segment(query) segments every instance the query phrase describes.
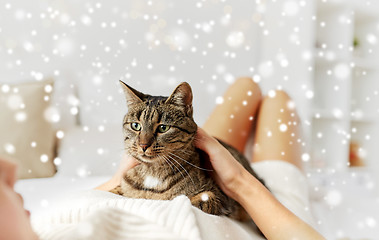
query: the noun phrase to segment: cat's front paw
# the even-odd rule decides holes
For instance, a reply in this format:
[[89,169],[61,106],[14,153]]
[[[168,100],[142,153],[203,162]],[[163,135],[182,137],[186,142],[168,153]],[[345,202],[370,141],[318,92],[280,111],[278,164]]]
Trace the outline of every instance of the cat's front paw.
[[207,191],[198,194],[194,196],[190,199],[192,205],[198,208],[207,213],[215,215],[221,215],[222,211],[222,207],[220,203],[213,192]]

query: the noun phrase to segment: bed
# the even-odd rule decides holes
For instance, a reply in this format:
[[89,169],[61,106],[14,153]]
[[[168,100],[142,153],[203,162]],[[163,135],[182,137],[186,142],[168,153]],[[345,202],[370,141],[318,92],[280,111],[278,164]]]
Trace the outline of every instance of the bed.
[[[117,134],[117,128],[106,133],[97,131],[89,131],[80,126],[65,132],[65,136],[60,145],[59,155],[62,163],[58,166],[58,172],[54,177],[19,180],[15,188],[24,196],[26,208],[32,211],[32,220],[37,220],[50,211],[59,202],[77,194],[92,189],[109,178],[110,174],[117,166],[120,155],[121,149],[117,141],[111,141]],[[342,173],[327,170],[319,171],[315,170],[308,172],[309,187],[313,213],[316,221],[318,230],[328,239],[376,239],[379,234],[378,220],[379,214],[379,200],[372,177],[366,170],[358,169],[354,171]],[[249,230],[238,225],[232,225],[228,220],[222,224],[223,231],[219,239],[233,239],[237,236],[243,236],[249,239]],[[211,224],[207,229],[221,229]],[[99,152],[97,146],[103,146],[103,152]],[[105,146],[104,142],[110,143]]]
[[[319,230],[329,239],[376,239],[379,234],[379,230],[377,221],[379,214],[379,203],[378,199],[372,191],[367,189],[367,177],[365,173],[361,173],[354,177],[341,175],[338,177],[325,174],[319,174],[311,179],[313,190],[311,193],[312,205],[312,211],[318,224]],[[108,176],[74,177],[60,176],[49,178],[21,180],[16,184],[16,190],[24,196],[25,203],[25,207],[31,211],[33,220],[46,213],[53,207],[55,203],[59,202],[66,198],[70,195],[91,189],[108,179]],[[336,185],[330,186],[333,181]]]
[[[2,131],[12,131],[1,136],[23,135],[22,138],[14,138],[15,143],[10,144],[10,139],[5,139],[5,149],[14,157],[14,153],[23,154],[19,159],[26,159],[32,157],[25,154],[38,149],[42,151],[36,153],[35,159],[27,159],[31,162],[36,161],[38,165],[28,167],[22,171],[24,179],[18,181],[15,189],[24,196],[26,208],[32,212],[32,218],[33,222],[37,221],[47,214],[62,201],[75,200],[72,196],[92,189],[110,177],[116,170],[123,151],[122,134],[120,123],[125,109],[123,96],[117,85],[108,85],[109,89],[102,89],[104,94],[99,95],[92,89],[81,87],[78,95],[67,87],[67,82],[55,82],[55,91],[54,100],[51,104],[59,107],[60,121],[56,121],[58,110],[45,102],[45,98],[53,92],[51,80],[34,82],[33,87],[21,88],[20,84],[15,86],[7,85],[0,88],[12,94],[11,87],[17,87],[23,101],[28,102],[38,99],[34,108],[27,108],[26,116],[35,114],[43,116],[40,121],[21,121],[17,112],[15,116],[17,121],[11,116],[8,123],[4,122]],[[353,168],[348,171],[342,172],[329,169],[312,169],[307,172],[311,202],[311,210],[314,214],[317,228],[328,239],[376,239],[379,234],[379,193],[372,174],[366,168]],[[238,236],[244,236],[249,239],[249,230],[227,220],[223,219],[221,227],[217,225],[206,225],[208,230],[214,228],[222,240]],[[195,111],[195,117],[200,123],[205,119],[205,115]],[[27,143],[31,148],[24,151],[16,151],[20,145]],[[51,144],[51,135],[55,136],[59,142],[55,145]],[[201,108],[209,108],[204,112],[209,112],[212,104],[206,104]],[[200,235],[207,240],[199,227]],[[108,98],[112,95],[112,101],[103,100]],[[42,166],[49,167],[40,172]],[[195,109],[201,107],[195,102]],[[25,162],[20,162],[21,168]],[[30,177],[33,174],[43,174]],[[19,124],[12,128],[12,124]],[[23,140],[25,143],[16,142]],[[161,88],[169,88],[168,85]],[[2,121],[8,120],[2,117]],[[14,100],[13,95],[9,96]]]

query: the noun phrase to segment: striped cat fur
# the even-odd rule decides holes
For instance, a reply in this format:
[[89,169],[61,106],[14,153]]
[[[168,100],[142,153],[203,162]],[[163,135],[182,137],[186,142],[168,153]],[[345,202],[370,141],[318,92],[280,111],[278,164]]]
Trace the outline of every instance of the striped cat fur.
[[[229,197],[219,188],[210,175],[211,170],[204,166],[206,155],[195,148],[195,140],[197,125],[193,119],[192,92],[190,85],[185,82],[180,84],[169,97],[147,95],[140,92],[120,81],[127,100],[128,111],[123,120],[124,145],[126,153],[138,160],[140,164],[126,172],[120,185],[110,191],[125,197],[166,200],[171,200],[180,195],[186,195],[194,206],[209,214],[228,216],[238,220],[249,220],[248,215],[238,203]],[[257,177],[251,168],[247,159],[235,149],[227,144],[220,141],[243,166],[253,175]]]

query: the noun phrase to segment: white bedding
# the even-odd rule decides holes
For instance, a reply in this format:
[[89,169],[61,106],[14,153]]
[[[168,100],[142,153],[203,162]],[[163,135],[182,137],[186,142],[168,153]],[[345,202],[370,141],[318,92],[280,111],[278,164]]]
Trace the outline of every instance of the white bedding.
[[[16,185],[16,190],[22,194],[25,200],[25,205],[32,213],[32,220],[37,220],[45,213],[49,213],[54,203],[73,194],[92,189],[108,179],[110,174],[118,167],[119,152],[123,149],[118,145],[114,143],[118,130],[108,129],[110,133],[99,132],[97,136],[95,131],[84,131],[80,128],[75,128],[65,132],[65,136],[59,148],[59,155],[62,161],[58,169],[59,173],[53,178],[20,180]],[[327,239],[378,239],[379,233],[379,188],[375,186],[372,178],[367,170],[359,170],[341,173],[324,171],[320,172],[314,172],[307,177],[310,183],[311,205],[319,229]],[[103,151],[100,156],[96,146],[100,146]]]
[[24,199],[25,208],[31,210],[32,214],[32,219],[43,213],[47,212],[52,207],[54,203],[56,203],[70,195],[83,191],[94,188],[109,179],[109,177],[103,176],[82,178],[76,177],[55,176],[51,178],[44,178],[21,180],[17,182],[15,187],[17,192],[21,193]]
[[[54,235],[55,239],[80,239],[81,226],[77,226],[77,222],[83,222],[92,227],[90,233],[85,233],[95,235],[85,239],[108,239],[107,230],[112,226],[112,239],[221,239],[246,239],[246,240],[263,238],[254,234],[254,229],[251,225],[239,223],[228,218],[209,215],[192,206],[187,197],[180,196],[171,201],[158,201],[139,199],[129,199],[106,192],[91,189],[106,180],[106,177],[75,178],[57,177],[47,179],[38,179],[22,180],[17,183],[16,188],[25,198],[25,207],[32,211],[32,222],[35,229],[45,240]],[[53,232],[64,232],[65,238],[58,238]],[[150,238],[147,238],[146,232],[150,232]],[[114,221],[109,219],[119,219]]]
[[[310,177],[311,183],[311,190],[312,210],[319,225],[319,230],[329,239],[378,239],[379,233],[379,200],[371,184],[370,176],[365,173],[357,173],[355,174],[347,173],[345,174],[314,174]],[[45,214],[50,213],[55,204],[59,201],[93,188],[105,181],[109,177],[88,177],[84,178],[74,177],[57,176],[52,178],[21,180],[16,184],[16,190],[23,195],[25,202],[25,207],[32,211],[32,221],[39,221]],[[237,234],[246,234],[246,230],[238,228],[230,228],[230,220],[224,219],[216,225],[208,226],[207,224],[207,229],[214,229],[215,232],[222,233],[225,239],[229,239]]]

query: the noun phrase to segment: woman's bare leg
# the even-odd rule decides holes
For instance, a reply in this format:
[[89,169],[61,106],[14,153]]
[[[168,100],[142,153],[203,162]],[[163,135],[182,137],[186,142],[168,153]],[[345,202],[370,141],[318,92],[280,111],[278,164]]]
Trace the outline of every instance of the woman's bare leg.
[[243,152],[247,140],[251,132],[253,122],[255,121],[257,110],[261,101],[261,92],[259,86],[250,78],[247,77],[243,78],[239,78],[228,88],[223,97],[224,100],[222,104],[217,105],[213,112],[207,120],[203,127],[207,132],[209,134],[231,145],[240,151]]
[[282,160],[290,163],[296,166],[300,169],[302,169],[301,160],[301,140],[300,121],[290,97],[283,91],[275,91],[275,97],[267,96],[262,100],[258,117],[252,161],[257,162],[265,160]]

